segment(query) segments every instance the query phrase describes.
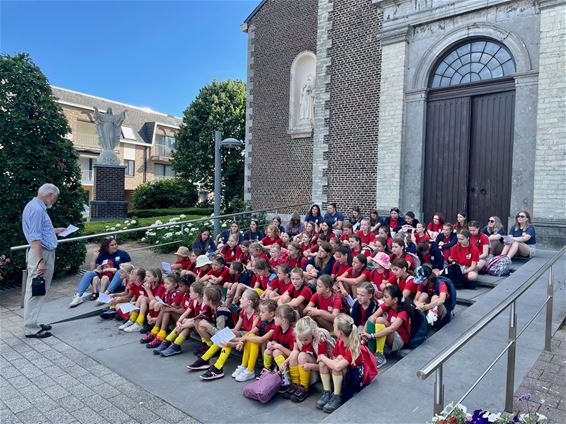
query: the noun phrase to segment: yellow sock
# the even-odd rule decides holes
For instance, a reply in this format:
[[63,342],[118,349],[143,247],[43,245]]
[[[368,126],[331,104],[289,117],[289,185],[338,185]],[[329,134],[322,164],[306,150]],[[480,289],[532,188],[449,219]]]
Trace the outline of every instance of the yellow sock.
[[129,321],[130,320],[132,322],[136,322],[139,312],[137,311],[133,311],[130,315]]
[[247,342],[246,345],[250,344],[249,351],[249,356],[247,368],[248,370],[253,372],[255,369],[255,367],[259,353],[259,345],[256,343],[251,342]]
[[299,384],[300,378],[300,373],[299,368],[301,368],[297,365],[298,366],[293,366],[289,367],[289,370],[291,378],[291,382],[294,384]]
[[151,334],[158,335],[158,334],[160,330],[160,328],[156,325],[152,328],[151,333]]
[[340,375],[332,374],[332,378],[334,385],[334,394],[336,395],[340,395],[341,393],[343,377],[343,376],[341,373]]
[[264,351],[263,357],[263,361],[264,367],[268,369],[271,367],[273,358],[272,356],[265,352]]
[[299,365],[299,384],[305,388],[309,387],[311,371],[304,370],[301,365],[300,367]]
[[285,360],[285,357],[283,355],[279,355],[275,357],[275,361],[278,367],[282,367],[281,366]]
[[174,341],[173,343],[180,346],[185,340],[186,338],[187,337],[181,334],[182,335],[177,336]]
[[330,391],[331,389],[331,379],[330,374],[324,373],[320,373],[320,377],[322,382],[323,388],[326,391]]
[[203,354],[201,358],[204,360],[209,360],[219,349],[220,351],[220,347],[214,344],[212,344],[207,351]]
[[218,359],[214,365],[214,367],[218,369],[222,369],[229,356],[231,352],[232,348],[228,347],[224,347]]
[[145,314],[141,313],[139,313],[137,318],[135,322],[140,325],[143,325],[145,318]]
[[210,340],[205,340],[204,342],[207,346],[211,347],[215,344]]
[[250,342],[245,342],[243,352],[241,366],[246,367],[247,367],[247,365],[249,360]]
[[164,329],[160,330],[157,334],[157,338],[164,339],[167,335],[166,331],[167,330]]
[[167,341],[173,342],[175,340],[178,335],[175,331],[172,331],[166,338]]
[[[386,336],[384,336],[376,338],[376,351],[380,353],[383,353],[386,339]],[[375,327],[376,333],[385,329],[385,325],[383,324],[377,324],[376,322]]]

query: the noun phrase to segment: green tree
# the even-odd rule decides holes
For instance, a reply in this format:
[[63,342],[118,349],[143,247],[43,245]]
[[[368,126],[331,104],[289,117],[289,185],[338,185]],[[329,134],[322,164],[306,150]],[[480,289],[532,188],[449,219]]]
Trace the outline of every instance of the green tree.
[[133,204],[135,209],[185,208],[194,206],[198,199],[198,195],[194,186],[181,179],[177,178],[165,179],[139,185],[135,190],[133,196]]
[[[244,141],[245,133],[245,121],[246,93],[244,83],[238,80],[229,80],[221,82],[215,81],[202,88],[196,98],[185,111],[182,124],[177,135],[177,149],[173,156],[173,166],[178,176],[206,191],[213,192],[214,180],[214,130],[220,130],[224,137],[232,137]],[[244,168],[244,146],[234,149],[222,149],[222,168],[221,177],[223,205],[227,205],[234,199],[243,195]]]
[[[13,255],[8,248],[13,245],[26,244],[21,227],[21,214],[26,203],[36,195],[38,187],[47,182],[55,184],[60,190],[59,201],[48,211],[55,227],[73,224],[82,227],[81,214],[85,197],[80,182],[80,169],[78,163],[78,157],[71,142],[64,137],[70,130],[66,119],[55,100],[47,79],[26,53],[13,56],[0,55],[0,188],[0,255],[4,254],[12,259],[12,269],[23,269],[25,262],[24,250]],[[58,246],[56,260],[56,273],[78,270],[86,255],[85,243],[66,243]]]

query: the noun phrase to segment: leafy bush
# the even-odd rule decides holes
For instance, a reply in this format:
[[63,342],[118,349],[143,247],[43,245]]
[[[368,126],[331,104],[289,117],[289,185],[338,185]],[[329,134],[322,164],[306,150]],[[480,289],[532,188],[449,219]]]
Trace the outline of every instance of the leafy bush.
[[194,206],[198,199],[198,194],[195,186],[185,180],[178,178],[172,178],[170,179],[163,179],[139,185],[134,192],[133,197],[133,204],[135,209],[161,209],[174,207],[179,208],[186,208]]
[[[10,252],[9,246],[27,244],[21,229],[21,216],[24,206],[36,195],[38,187],[47,182],[55,184],[60,190],[60,197],[49,213],[54,226],[61,227],[72,223],[82,229],[81,217],[83,206],[84,193],[81,187],[78,157],[71,141],[65,138],[70,131],[67,121],[54,98],[49,83],[41,71],[26,54],[18,54],[14,56],[0,55],[0,135],[0,235],[0,254],[10,258],[10,262],[3,265],[2,272],[7,279],[17,279],[16,273],[25,267],[25,251]],[[55,273],[59,275],[64,272],[79,270],[87,252],[83,242],[61,244],[56,251]]]
[[178,208],[156,209],[135,209],[128,212],[128,216],[131,217],[143,218],[156,217],[170,215],[178,215],[182,214],[189,215],[195,215],[204,216],[209,215],[213,212],[213,208],[198,208]]

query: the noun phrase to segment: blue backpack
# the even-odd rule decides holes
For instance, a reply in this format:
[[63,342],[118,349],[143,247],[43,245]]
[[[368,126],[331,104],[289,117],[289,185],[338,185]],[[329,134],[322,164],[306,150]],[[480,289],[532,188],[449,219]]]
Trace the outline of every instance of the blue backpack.
[[410,341],[405,347],[409,349],[413,349],[417,347],[423,343],[428,337],[429,326],[425,314],[421,311],[414,309],[411,305],[412,311],[412,316],[410,320]]
[[450,297],[447,302],[443,303],[448,312],[451,312],[455,308],[456,304],[457,296],[457,292],[452,282],[449,278],[442,276],[438,276],[435,282],[435,291],[436,295],[440,295],[439,287],[441,282],[445,283],[447,287],[448,291]]

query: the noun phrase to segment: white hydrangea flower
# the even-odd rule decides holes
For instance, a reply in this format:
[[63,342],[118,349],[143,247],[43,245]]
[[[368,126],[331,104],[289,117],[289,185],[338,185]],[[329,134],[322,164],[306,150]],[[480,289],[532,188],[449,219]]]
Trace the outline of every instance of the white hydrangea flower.
[[108,230],[112,231],[115,231],[115,227],[112,227]]
[[176,233],[175,231],[175,235],[179,236],[183,234],[183,232],[181,231],[177,231]]
[[161,241],[157,240],[156,239],[155,244],[159,244],[160,242]]
[[147,240],[146,237],[142,237],[141,241],[144,242]]
[[184,214],[182,214],[178,217],[181,219],[185,219],[186,217],[186,215]]
[[184,231],[185,233],[189,233],[191,230],[189,228],[185,228]]
[[161,220],[156,220],[155,223],[155,225],[162,225],[163,224]]
[[131,224],[133,225],[137,223],[137,221],[135,220],[131,220],[130,223]]
[[124,223],[124,224],[128,225],[130,223],[129,220],[125,220]]
[[121,224],[120,223],[116,223],[115,226],[117,227],[121,227]]
[[193,227],[193,224],[192,223],[188,223],[187,226],[189,227]]

